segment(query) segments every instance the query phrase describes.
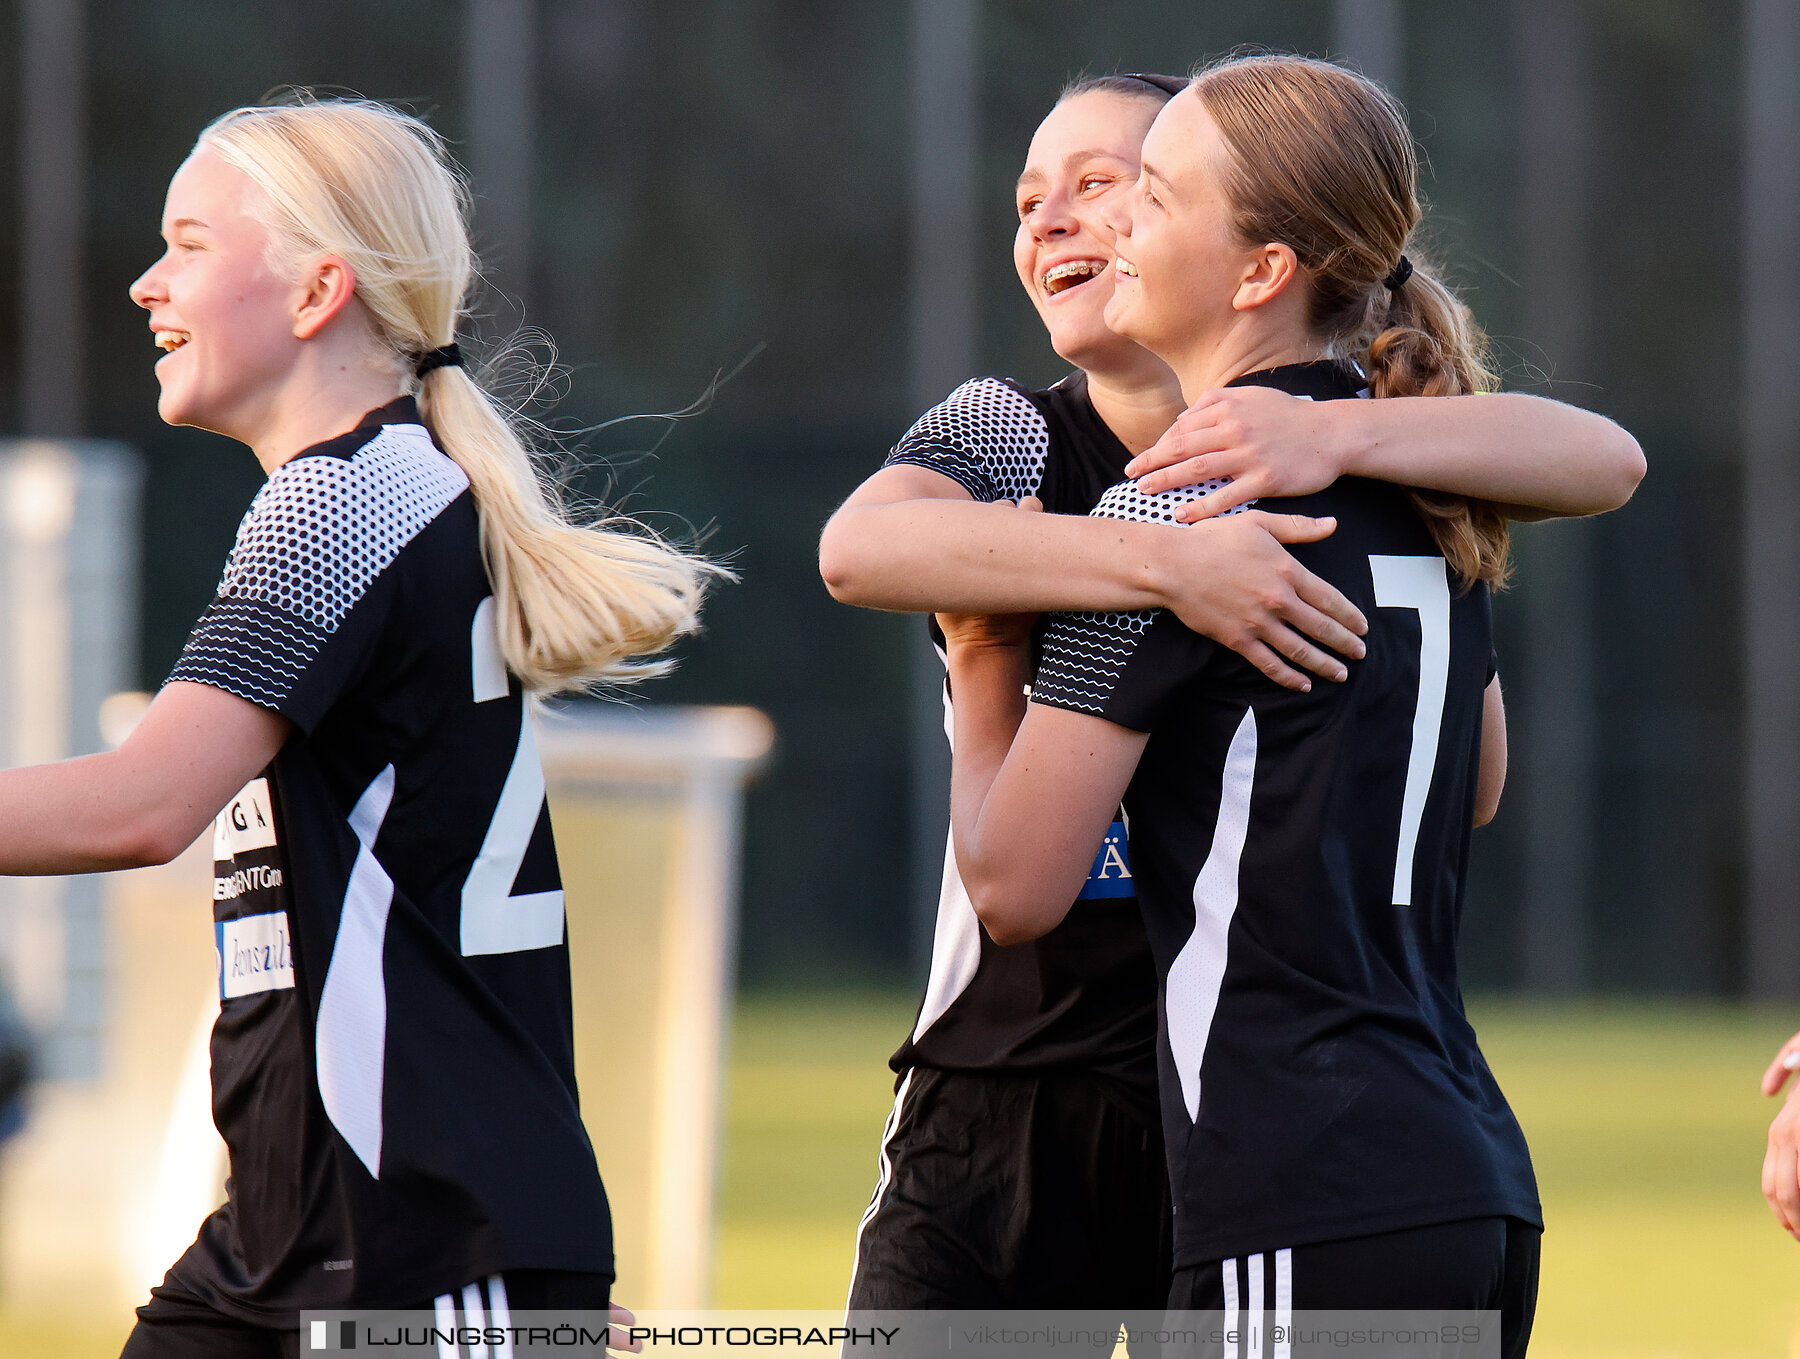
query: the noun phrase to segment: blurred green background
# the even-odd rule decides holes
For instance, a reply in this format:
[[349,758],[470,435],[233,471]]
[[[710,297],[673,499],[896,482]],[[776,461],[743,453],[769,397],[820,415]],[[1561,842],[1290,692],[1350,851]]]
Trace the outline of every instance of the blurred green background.
[[[966,375],[995,372],[1042,384],[1063,374],[1013,273],[1013,188],[1031,132],[1071,76],[1118,70],[1176,71],[1245,43],[1359,58],[1395,82],[1426,155],[1432,243],[1497,341],[1508,386],[1547,392],[1617,417],[1641,438],[1653,471],[1627,511],[1584,525],[1529,526],[1520,533],[1518,585],[1496,610],[1515,743],[1509,805],[1477,846],[1463,945],[1470,974],[1482,988],[1741,995],[1756,946],[1747,922],[1741,590],[1743,304],[1753,276],[1741,240],[1749,0],[1127,0],[906,0],[325,0],[261,6],[222,0],[79,0],[85,10],[79,329],[85,376],[75,432],[121,439],[144,451],[142,680],[160,682],[205,603],[260,472],[241,447],[156,420],[155,350],[125,288],[154,257],[163,188],[202,126],[225,110],[291,84],[397,100],[429,117],[474,170],[479,244],[496,265],[474,346],[483,351],[522,324],[547,329],[568,369],[555,417],[568,428],[688,405],[714,375],[764,347],[704,415],[679,423],[653,459],[635,456],[665,432],[659,423],[616,425],[585,440],[589,491],[609,490],[665,527],[694,526],[741,568],[743,584],[720,591],[677,676],[646,691],[650,702],[751,703],[774,717],[780,747],[747,803],[742,970],[747,983],[902,983],[919,973],[916,881],[937,885],[937,864],[911,862],[911,822],[942,786],[913,743],[935,755],[942,728],[910,722],[908,665],[922,645],[915,621],[835,605],[816,576],[817,530],[922,408]],[[967,9],[973,102],[968,366],[920,397],[908,307],[921,286],[959,262],[912,256],[914,192],[959,172],[948,149],[913,160],[913,16]],[[478,25],[499,15],[523,38],[511,149],[482,140],[504,110],[480,111]],[[20,428],[23,365],[45,332],[0,286],[0,431]],[[53,0],[0,0],[0,64],[17,69],[26,6]],[[0,174],[0,256],[19,250],[20,190]],[[18,145],[21,107],[0,100],[0,145]]]
[[[891,1093],[883,1062],[911,1022],[919,930],[909,827],[921,793],[907,693],[917,622],[837,607],[816,579],[816,530],[917,413],[906,313],[920,265],[909,254],[909,5],[873,0],[515,0],[526,20],[529,136],[512,160],[482,159],[467,24],[492,0],[327,0],[255,6],[223,0],[85,0],[77,327],[85,373],[69,432],[119,438],[145,453],[141,678],[159,681],[208,595],[259,473],[242,448],[156,422],[152,347],[124,288],[154,256],[162,189],[199,129],[219,112],[292,84],[394,99],[429,116],[475,169],[481,245],[497,264],[476,348],[536,324],[560,343],[564,428],[685,406],[717,372],[764,348],[704,415],[680,423],[651,459],[660,424],[614,426],[588,438],[585,488],[701,531],[742,570],[655,701],[756,704],[777,722],[779,753],[747,801],[740,1012],[733,1054],[716,1293],[720,1305],[836,1306]],[[1517,587],[1496,610],[1516,743],[1507,806],[1476,843],[1463,940],[1469,978],[1491,997],[1477,1008],[1487,1048],[1533,1143],[1550,1220],[1536,1356],[1800,1359],[1800,1248],[1774,1228],[1756,1188],[1764,1128],[1773,1111],[1755,1081],[1800,1012],[1732,1008],[1745,993],[1796,995],[1800,961],[1762,946],[1750,902],[1747,754],[1768,743],[1744,715],[1751,632],[1794,625],[1794,603],[1746,622],[1746,299],[1769,285],[1745,243],[1752,24],[1793,17],[1797,0],[1140,0],[975,0],[974,332],[970,369],[1047,383],[1061,371],[1010,271],[1011,187],[1032,129],[1069,77],[1114,70],[1178,70],[1244,43],[1322,54],[1381,51],[1428,159],[1433,243],[1497,342],[1508,386],[1551,393],[1620,418],[1643,442],[1653,470],[1630,508],[1603,521],[1523,530]],[[26,1299],[0,1299],[0,1357],[113,1355],[125,1319],[34,1317]],[[43,331],[11,286],[0,288],[0,430],[22,428],[24,359]],[[27,0],[0,0],[0,61],[18,70]],[[0,175],[0,253],[18,256],[21,182]],[[24,102],[0,101],[0,144],[19,143]]]
[[[1776,1106],[1756,1086],[1776,1045],[1800,1026],[1800,1012],[1746,1009],[1699,1003],[1546,1004],[1487,999],[1471,1007],[1485,1050],[1525,1129],[1536,1162],[1547,1222],[1534,1359],[1800,1359],[1800,1246],[1776,1228],[1757,1187],[1765,1130]],[[912,1023],[915,1001],[905,994],[880,991],[757,996],[740,1003],[735,1024],[722,1175],[714,1305],[735,1308],[836,1308],[847,1291],[856,1226],[875,1183],[877,1146],[893,1092],[884,1059]],[[130,1318],[36,1316],[23,1299],[0,1301],[0,1354],[16,1359],[113,1359]]]

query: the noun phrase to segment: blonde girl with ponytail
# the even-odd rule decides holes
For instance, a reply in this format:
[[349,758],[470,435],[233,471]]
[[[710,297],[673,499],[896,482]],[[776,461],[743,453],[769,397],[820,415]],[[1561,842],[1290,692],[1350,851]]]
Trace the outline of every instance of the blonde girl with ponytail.
[[466,187],[450,168],[441,137],[424,123],[376,102],[336,101],[234,110],[204,130],[199,144],[245,175],[267,206],[272,268],[287,273],[320,256],[341,256],[351,273],[377,343],[388,350],[398,375],[416,374],[421,414],[442,449],[468,476],[480,514],[483,550],[497,603],[502,655],[528,691],[543,694],[642,677],[662,667],[647,660],[694,627],[704,582],[718,570],[659,541],[634,523],[573,523],[507,412],[467,372],[457,337],[477,273],[466,227]]
[[211,827],[220,1012],[212,1037],[213,1116],[230,1154],[229,1195],[141,1309],[123,1353],[131,1359],[292,1354],[306,1309],[423,1309],[443,1325],[501,1325],[523,1311],[605,1316],[614,1269],[608,1204],[576,1100],[563,894],[529,697],[645,678],[676,639],[692,631],[712,566],[622,518],[583,522],[567,512],[507,413],[464,369],[459,335],[476,269],[466,230],[467,193],[434,131],[377,102],[303,100],[231,112],[207,127],[168,188],[162,256],[130,287],[158,347],[159,414],[248,444],[268,477],[243,521],[218,589],[164,687],[119,750],[0,774],[0,874],[69,874],[167,862]]

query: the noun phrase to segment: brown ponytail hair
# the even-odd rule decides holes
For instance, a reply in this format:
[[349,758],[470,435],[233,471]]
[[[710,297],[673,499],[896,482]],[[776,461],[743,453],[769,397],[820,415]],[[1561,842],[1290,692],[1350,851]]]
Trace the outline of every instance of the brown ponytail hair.
[[[1331,63],[1284,54],[1230,57],[1197,69],[1190,84],[1232,151],[1224,185],[1244,243],[1283,242],[1293,249],[1309,286],[1308,323],[1336,354],[1361,363],[1373,398],[1456,395],[1495,390],[1497,379],[1486,363],[1487,339],[1466,306],[1438,278],[1410,239],[1422,216],[1417,193],[1417,156],[1403,110],[1389,92],[1353,71]],[[1411,497],[1451,567],[1466,581],[1503,586],[1508,572],[1508,523],[1496,505],[1457,496],[1414,490]]]

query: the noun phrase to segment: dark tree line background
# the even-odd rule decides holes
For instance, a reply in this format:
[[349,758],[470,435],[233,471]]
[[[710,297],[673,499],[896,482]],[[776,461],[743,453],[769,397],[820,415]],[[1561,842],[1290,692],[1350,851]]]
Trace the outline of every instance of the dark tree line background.
[[[905,342],[909,173],[905,5],[761,0],[540,0],[535,8],[535,148],[518,174],[528,187],[529,250],[501,256],[481,330],[490,342],[523,322],[554,334],[567,375],[557,419],[571,427],[687,406],[717,373],[758,352],[706,411],[667,430],[655,421],[611,426],[588,439],[589,491],[609,490],[663,527],[694,526],[743,573],[743,584],[720,590],[676,677],[647,689],[644,701],[753,703],[778,723],[778,761],[750,795],[741,959],[746,985],[902,979],[916,974],[908,918],[906,669],[914,623],[836,606],[815,574],[817,528],[909,422]],[[1641,438],[1653,471],[1631,507],[1594,524],[1523,529],[1517,587],[1499,606],[1499,627],[1517,744],[1508,804],[1479,842],[1465,931],[1470,977],[1479,986],[1738,993],[1745,977],[1738,517],[1740,39],[1735,9],[1686,0],[1422,4],[1399,3],[1398,86],[1428,159],[1432,241],[1498,343],[1509,386],[1548,392],[1618,417]],[[461,4],[398,0],[247,6],[220,0],[89,0],[83,433],[127,440],[146,454],[143,681],[157,684],[206,600],[259,472],[242,448],[155,420],[154,350],[125,286],[155,256],[162,191],[197,131],[219,112],[288,84],[360,92],[423,112],[462,148],[471,138]],[[1094,3],[988,0],[978,5],[980,139],[979,369],[1045,383],[1061,373],[1011,272],[1012,184],[1032,129],[1069,77],[1115,70],[1176,70],[1245,42],[1324,55],[1343,50],[1343,8],[1322,0]],[[0,285],[0,427],[17,428],[19,356],[34,334],[13,287]],[[18,183],[0,176],[0,256],[17,258]],[[0,111],[0,146],[16,144],[17,101]],[[18,69],[18,23],[4,23],[6,70]]]

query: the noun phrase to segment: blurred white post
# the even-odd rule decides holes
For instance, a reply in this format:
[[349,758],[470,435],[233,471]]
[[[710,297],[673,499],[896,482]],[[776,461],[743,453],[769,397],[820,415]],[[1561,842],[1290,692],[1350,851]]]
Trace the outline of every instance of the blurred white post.
[[533,192],[535,163],[538,83],[538,0],[465,0],[464,67],[468,167],[473,178],[477,240],[487,272],[502,290],[529,311],[532,281]]
[[[910,11],[911,77],[911,191],[909,255],[909,400],[916,416],[974,373],[979,299],[979,34],[975,0],[912,0]],[[915,966],[922,977],[928,967],[948,829],[949,752],[944,733],[943,666],[916,622],[911,646],[910,832],[908,850],[913,918],[912,941]]]
[[[12,440],[0,442],[0,767],[43,763],[102,749],[98,706],[109,693],[133,686],[136,672],[137,532],[141,469],[135,453],[120,445],[95,441]],[[99,1035],[104,1005],[106,939],[102,930],[99,881],[90,878],[0,878],[0,965],[24,1016],[43,1042],[44,1072],[53,1077],[92,1076],[100,1066]]]
[[[1592,982],[1591,956],[1595,774],[1595,613],[1592,600],[1593,526],[1585,521],[1564,521],[1529,529],[1521,537],[1519,559],[1528,641],[1522,657],[1501,657],[1502,683],[1520,682],[1525,834],[1521,936],[1523,982],[1532,991],[1569,994]],[[1580,7],[1561,0],[1519,0],[1515,13],[1521,92],[1518,119],[1521,142],[1520,229],[1524,340],[1530,352],[1542,352],[1551,382],[1580,382],[1592,360],[1593,302],[1589,279],[1592,146],[1586,28]],[[1579,400],[1580,390],[1562,386],[1557,395]]]
[[84,370],[82,336],[82,247],[85,223],[83,181],[83,36],[84,0],[22,0],[18,7],[21,66],[18,82],[20,131],[19,180],[21,219],[19,264],[21,425],[25,434],[64,437],[79,434]]
[[1357,69],[1399,95],[1404,72],[1404,41],[1402,0],[1333,0],[1334,51],[1348,60]]
[[743,708],[639,708],[584,703],[545,712],[539,740],[563,869],[576,1000],[576,1056],[584,1113],[612,1199],[620,1295],[657,1309],[708,1307],[726,1034],[734,985],[743,788],[771,752],[773,728],[763,713]]
[[1746,976],[1750,996],[1763,1000],[1791,1000],[1800,995],[1800,378],[1800,75],[1800,0],[1748,0],[1743,9],[1744,104],[1742,281],[1743,571],[1745,823],[1747,839]]

